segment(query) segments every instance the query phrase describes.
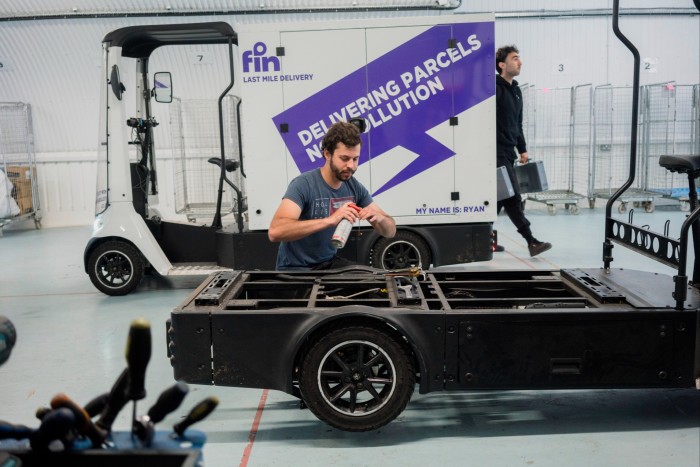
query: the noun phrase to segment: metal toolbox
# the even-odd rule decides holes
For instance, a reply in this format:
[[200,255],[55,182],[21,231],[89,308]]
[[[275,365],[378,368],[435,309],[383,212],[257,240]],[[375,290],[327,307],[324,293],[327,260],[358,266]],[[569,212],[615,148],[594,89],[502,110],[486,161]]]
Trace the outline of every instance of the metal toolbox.
[[548,184],[544,166],[542,161],[534,161],[522,165],[518,165],[514,167],[516,175],[518,179],[520,191],[523,194],[534,192],[548,191]]
[[508,175],[507,170],[505,166],[497,167],[497,201],[501,201],[509,198],[514,196],[515,192],[509,176]]

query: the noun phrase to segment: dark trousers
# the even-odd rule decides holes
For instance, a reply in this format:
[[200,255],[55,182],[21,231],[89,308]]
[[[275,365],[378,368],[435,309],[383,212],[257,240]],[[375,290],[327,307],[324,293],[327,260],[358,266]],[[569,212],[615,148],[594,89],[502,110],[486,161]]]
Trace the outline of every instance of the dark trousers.
[[524,214],[521,196],[518,180],[514,170],[514,164],[515,160],[512,157],[514,151],[510,148],[510,157],[507,150],[499,148],[497,156],[497,167],[505,167],[513,187],[515,195],[511,197],[497,202],[497,213],[500,214],[501,210],[505,209],[506,213],[518,231],[525,239],[529,245],[534,239],[530,227],[530,223]]

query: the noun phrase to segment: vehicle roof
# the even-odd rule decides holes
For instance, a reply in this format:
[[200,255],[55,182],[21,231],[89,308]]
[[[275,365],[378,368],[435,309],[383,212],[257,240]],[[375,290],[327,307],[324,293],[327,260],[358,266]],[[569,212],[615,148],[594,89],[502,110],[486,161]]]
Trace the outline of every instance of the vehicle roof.
[[158,47],[168,45],[215,44],[227,44],[232,37],[232,44],[237,44],[237,36],[230,24],[223,22],[208,22],[204,23],[192,23],[157,25],[134,26],[117,29],[109,33],[104,37],[103,42],[110,42],[112,46],[122,47],[122,56],[137,58],[147,58]]

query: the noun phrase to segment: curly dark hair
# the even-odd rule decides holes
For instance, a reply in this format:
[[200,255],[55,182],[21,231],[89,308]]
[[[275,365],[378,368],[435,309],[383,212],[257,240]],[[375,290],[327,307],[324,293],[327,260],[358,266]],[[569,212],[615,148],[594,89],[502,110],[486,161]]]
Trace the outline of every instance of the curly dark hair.
[[357,126],[351,123],[345,122],[335,122],[328,130],[323,139],[321,147],[323,150],[327,150],[332,156],[337,146],[337,144],[342,142],[346,147],[354,147],[361,143],[360,132]]
[[519,54],[519,51],[515,45],[508,45],[499,48],[496,52],[495,56],[496,58],[496,68],[497,74],[501,75],[501,70],[498,63],[504,63],[508,55],[513,52]]

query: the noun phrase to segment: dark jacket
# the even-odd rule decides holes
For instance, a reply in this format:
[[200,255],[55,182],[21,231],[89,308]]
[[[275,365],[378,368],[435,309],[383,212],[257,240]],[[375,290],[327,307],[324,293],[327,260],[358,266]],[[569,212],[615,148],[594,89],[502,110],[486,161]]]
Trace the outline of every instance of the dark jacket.
[[516,156],[513,150],[516,146],[519,154],[527,152],[526,143],[523,132],[522,125],[523,118],[522,113],[523,107],[522,94],[517,82],[513,80],[512,85],[499,75],[496,75],[496,90],[497,144],[499,157],[507,156],[510,160],[515,160]]

